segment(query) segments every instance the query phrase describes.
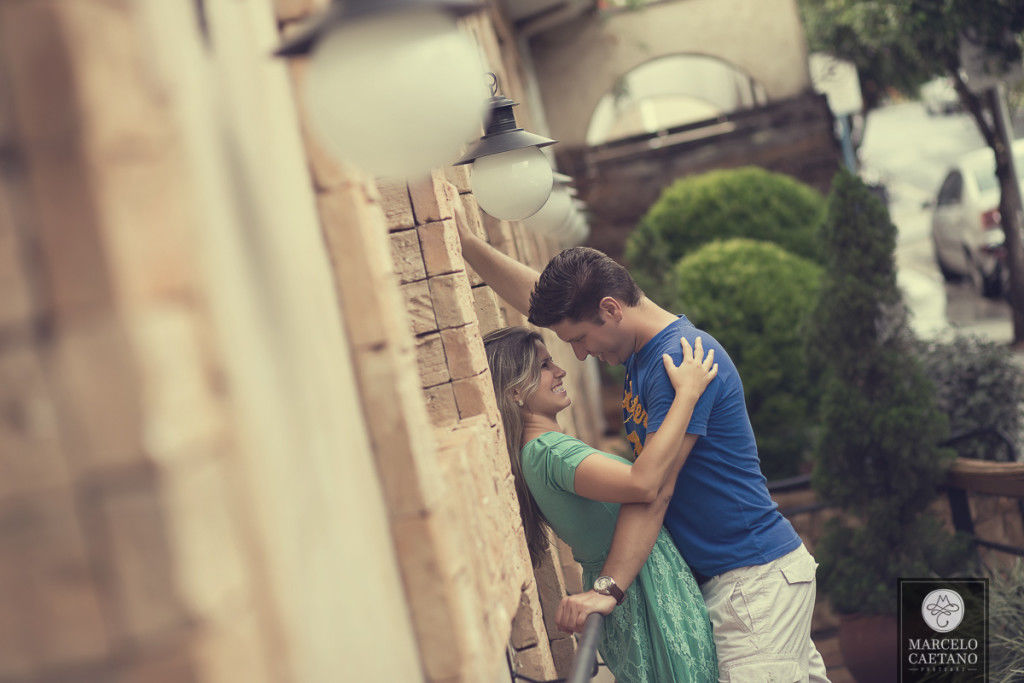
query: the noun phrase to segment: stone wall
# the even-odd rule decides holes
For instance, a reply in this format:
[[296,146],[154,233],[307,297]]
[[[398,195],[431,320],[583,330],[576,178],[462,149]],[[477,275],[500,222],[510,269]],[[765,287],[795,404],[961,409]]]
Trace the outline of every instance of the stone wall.
[[[268,58],[284,29],[326,4],[323,0],[181,3],[158,0],[0,0],[0,507],[0,680],[492,681],[508,675],[505,647],[511,641],[519,670],[538,679],[564,674],[574,642],[550,627],[559,597],[579,582],[578,569],[558,543],[535,573],[529,562],[479,334],[501,324],[522,322],[463,265],[454,226],[459,220],[531,265],[543,265],[554,246],[478,212],[463,171],[449,169],[415,185],[380,183],[330,161],[303,132],[301,106],[294,94],[304,66]],[[596,375],[559,345],[551,349],[568,370],[575,405],[563,425],[588,440],[601,433]],[[466,20],[512,97],[521,94],[521,70],[509,28],[492,12]]]

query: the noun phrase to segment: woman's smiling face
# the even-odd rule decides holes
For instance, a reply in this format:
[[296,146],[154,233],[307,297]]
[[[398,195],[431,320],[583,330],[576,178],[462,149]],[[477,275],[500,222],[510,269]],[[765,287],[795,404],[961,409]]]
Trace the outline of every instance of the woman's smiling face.
[[540,377],[536,389],[532,395],[524,401],[524,409],[537,414],[553,416],[571,404],[571,400],[567,395],[563,382],[566,372],[555,364],[544,344],[539,341],[534,341],[537,355],[537,361],[540,366]]

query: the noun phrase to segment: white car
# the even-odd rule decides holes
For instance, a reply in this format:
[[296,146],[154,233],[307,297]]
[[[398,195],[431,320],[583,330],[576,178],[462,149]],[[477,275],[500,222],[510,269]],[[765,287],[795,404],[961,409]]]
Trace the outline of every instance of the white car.
[[952,81],[949,77],[938,77],[921,86],[920,95],[926,111],[929,115],[948,114],[962,111],[962,105],[959,97],[955,90]]
[[[947,281],[966,276],[973,282],[981,294],[990,297],[997,297],[1004,291],[1008,275],[1003,244],[1004,237],[998,208],[1000,192],[992,149],[985,147],[962,156],[944,178],[933,206],[932,235],[936,263]],[[1024,140],[1014,141],[1013,148],[1016,168],[1019,175],[1024,175]]]

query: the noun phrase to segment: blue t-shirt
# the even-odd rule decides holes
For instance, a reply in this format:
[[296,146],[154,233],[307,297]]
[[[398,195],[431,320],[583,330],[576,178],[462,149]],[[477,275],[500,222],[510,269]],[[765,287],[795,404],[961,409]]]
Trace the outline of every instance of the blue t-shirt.
[[662,355],[667,352],[678,366],[683,355],[679,339],[684,335],[691,344],[701,335],[705,352],[714,349],[719,372],[698,401],[686,432],[700,436],[681,470],[664,522],[679,550],[699,578],[711,577],[736,568],[767,563],[799,547],[801,540],[788,520],[784,519],[768,492],[765,477],[761,473],[754,434],[747,414],[742,384],[737,369],[722,346],[709,334],[695,327],[682,315],[627,359],[622,409],[625,428],[636,457],[640,455],[648,433],[657,431],[676,395],[663,366]]

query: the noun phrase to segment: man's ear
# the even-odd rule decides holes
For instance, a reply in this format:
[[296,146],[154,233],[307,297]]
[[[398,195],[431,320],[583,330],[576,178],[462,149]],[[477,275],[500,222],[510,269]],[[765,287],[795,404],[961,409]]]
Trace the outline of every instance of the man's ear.
[[599,303],[599,312],[606,314],[609,317],[616,322],[621,322],[623,313],[623,308],[621,302],[610,296],[605,296]]

